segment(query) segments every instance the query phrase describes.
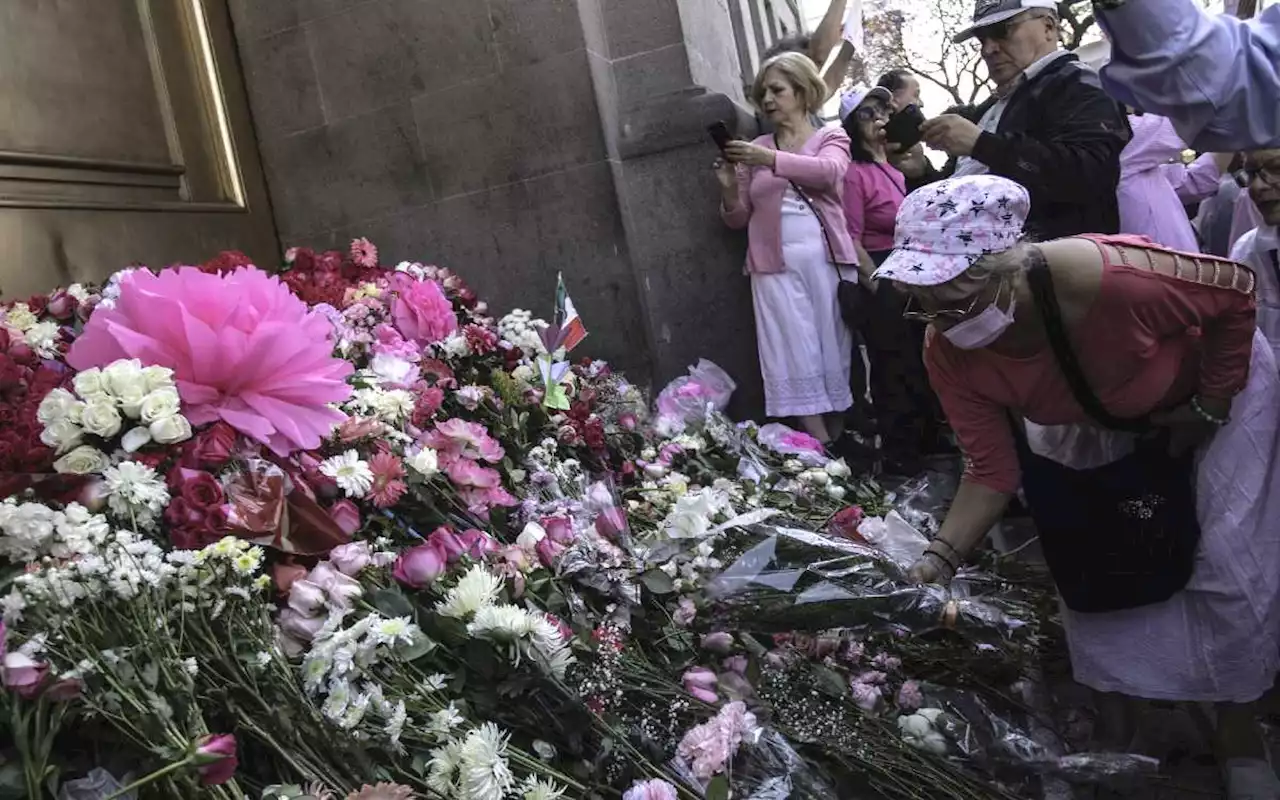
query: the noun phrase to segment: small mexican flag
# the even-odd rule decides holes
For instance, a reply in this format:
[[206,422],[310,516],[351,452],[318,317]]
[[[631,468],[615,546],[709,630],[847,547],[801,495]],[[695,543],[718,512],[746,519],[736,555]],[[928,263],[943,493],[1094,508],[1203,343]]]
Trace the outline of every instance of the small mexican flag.
[[560,344],[565,348],[566,352],[571,351],[586,338],[587,334],[584,324],[577,313],[566,289],[562,274],[559,274],[557,283],[555,317],[554,322],[560,333]]

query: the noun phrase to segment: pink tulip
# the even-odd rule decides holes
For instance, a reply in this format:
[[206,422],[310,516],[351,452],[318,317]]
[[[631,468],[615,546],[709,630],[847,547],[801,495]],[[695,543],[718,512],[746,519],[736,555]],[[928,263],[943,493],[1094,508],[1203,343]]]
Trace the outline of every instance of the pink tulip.
[[711,704],[718,702],[718,697],[714,690],[718,680],[714,672],[706,668],[698,667],[685,672],[681,680],[686,691],[696,698],[706,703]]
[[559,544],[566,545],[571,544],[575,539],[572,521],[571,519],[563,517],[544,519],[541,524],[546,531],[548,538]]
[[723,668],[728,671],[745,677],[749,664],[749,660],[743,654],[724,659],[722,663]]
[[730,634],[726,632],[715,632],[703,636],[701,642],[701,647],[709,651],[722,655],[726,655],[730,653],[734,644],[734,637]]
[[402,585],[419,590],[436,581],[446,571],[448,559],[439,547],[429,541],[427,544],[418,545],[403,552],[397,560],[392,573],[394,579]]
[[538,542],[535,549],[541,564],[549,569],[553,568],[567,548],[562,544],[558,543],[549,536]]
[[427,543],[435,547],[447,560],[451,564],[467,552],[467,547],[453,531],[446,527],[440,527],[427,538]]
[[203,737],[197,742],[193,761],[198,767],[201,783],[205,785],[222,785],[231,779],[238,765],[236,738],[230,734],[217,734]]
[[363,589],[359,582],[353,578],[338,571],[332,563],[326,561],[319,564],[309,573],[308,580],[324,590],[329,604],[334,607],[345,609],[350,607],[352,599],[362,596]]
[[324,616],[309,617],[292,608],[286,608],[279,614],[278,623],[282,631],[290,638],[304,642],[310,642],[320,630],[326,621]]
[[303,579],[294,581],[289,589],[288,607],[304,617],[313,617],[323,610],[326,602],[325,589],[310,580]]
[[327,511],[341,531],[349,537],[359,530],[361,526],[361,516],[358,507],[349,500],[343,499],[333,504]]
[[6,687],[16,690],[22,697],[30,699],[36,696],[47,674],[49,667],[47,662],[38,662],[17,651],[5,653],[0,664],[0,674]]
[[600,536],[610,541],[616,542],[627,530],[627,523],[625,513],[615,506],[606,509],[599,514],[595,522],[596,529]]

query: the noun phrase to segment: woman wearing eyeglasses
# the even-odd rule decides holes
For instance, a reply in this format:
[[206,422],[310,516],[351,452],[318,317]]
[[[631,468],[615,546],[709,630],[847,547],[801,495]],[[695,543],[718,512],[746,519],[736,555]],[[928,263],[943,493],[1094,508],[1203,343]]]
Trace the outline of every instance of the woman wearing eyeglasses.
[[894,100],[888,88],[857,86],[841,98],[843,125],[850,138],[851,164],[844,177],[843,208],[848,231],[858,251],[865,292],[861,318],[856,322],[869,354],[871,396],[881,440],[884,472],[911,477],[921,472],[926,437],[936,439],[934,408],[921,357],[923,327],[907,323],[902,317],[905,296],[890,285],[875,285],[870,273],[889,256],[892,249],[896,214],[906,195],[904,175],[889,163],[885,127]]
[[1207,256],[1187,257],[1128,236],[1082,236],[1029,245],[1022,236],[1030,202],[1026,189],[1001,177],[976,176],[943,181],[909,195],[898,215],[894,252],[874,274],[911,294],[911,314],[930,323],[924,362],[967,459],[962,483],[939,533],[910,572],[915,581],[948,582],[1001,515],[1020,486],[1036,524],[1045,558],[1064,604],[1064,620],[1075,678],[1099,693],[1103,744],[1125,748],[1134,737],[1134,699],[1215,703],[1216,742],[1231,798],[1280,798],[1253,706],[1272,685],[1280,664],[1280,383],[1272,351],[1254,328],[1254,273],[1241,265]]
[[1231,258],[1251,267],[1257,276],[1258,325],[1280,362],[1280,258],[1277,253],[1278,243],[1277,227],[1280,223],[1280,149],[1254,151],[1246,155],[1244,172],[1248,181],[1247,188],[1249,196],[1262,218],[1262,224],[1242,237],[1233,248]]

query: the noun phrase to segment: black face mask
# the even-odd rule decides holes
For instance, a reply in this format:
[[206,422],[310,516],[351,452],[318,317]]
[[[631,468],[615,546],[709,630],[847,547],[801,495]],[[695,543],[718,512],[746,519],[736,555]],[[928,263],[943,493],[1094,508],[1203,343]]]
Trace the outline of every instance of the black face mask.
[[924,115],[919,106],[915,104],[911,104],[892,114],[885,126],[886,140],[899,146],[901,150],[907,150],[919,143],[922,139],[921,127],[925,119]]

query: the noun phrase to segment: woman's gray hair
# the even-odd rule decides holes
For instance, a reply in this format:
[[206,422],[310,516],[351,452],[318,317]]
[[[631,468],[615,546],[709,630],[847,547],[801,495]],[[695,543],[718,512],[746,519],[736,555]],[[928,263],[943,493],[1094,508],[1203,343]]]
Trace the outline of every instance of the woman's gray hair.
[[966,271],[966,275],[978,281],[983,281],[993,278],[1003,278],[1019,274],[1025,270],[1030,248],[1034,245],[1029,240],[1023,239],[1009,249],[983,256]]

